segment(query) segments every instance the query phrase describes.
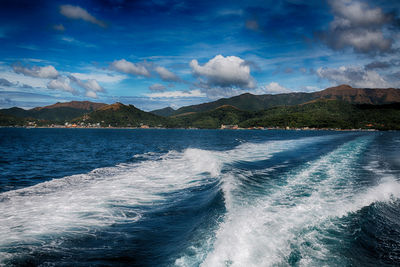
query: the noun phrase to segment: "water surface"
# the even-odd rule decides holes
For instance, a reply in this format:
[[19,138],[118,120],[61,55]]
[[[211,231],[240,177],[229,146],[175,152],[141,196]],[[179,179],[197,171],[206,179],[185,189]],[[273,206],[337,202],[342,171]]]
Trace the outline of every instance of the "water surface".
[[125,265],[136,266],[391,266],[400,263],[400,134],[396,132],[267,131],[173,130],[59,129],[20,129],[0,128],[0,265],[85,266]]

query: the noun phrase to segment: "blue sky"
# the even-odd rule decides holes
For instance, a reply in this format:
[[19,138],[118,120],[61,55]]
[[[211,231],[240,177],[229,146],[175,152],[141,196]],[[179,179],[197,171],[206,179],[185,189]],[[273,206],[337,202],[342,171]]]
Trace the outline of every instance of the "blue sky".
[[284,1],[165,1],[158,0],[132,1],[117,0],[63,1],[2,0],[0,11],[0,109],[15,106],[26,108],[73,100],[86,100],[109,103],[117,101],[149,110],[170,106],[175,108],[186,105],[195,104],[249,92],[255,94],[298,92],[310,92],[341,84],[348,84],[354,87],[371,88],[400,87],[400,43],[400,1],[357,1],[353,0],[319,1],[288,0]]

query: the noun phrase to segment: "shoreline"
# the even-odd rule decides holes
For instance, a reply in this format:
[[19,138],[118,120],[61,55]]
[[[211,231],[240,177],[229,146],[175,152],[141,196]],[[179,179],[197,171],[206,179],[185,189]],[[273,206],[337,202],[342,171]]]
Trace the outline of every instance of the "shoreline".
[[152,127],[145,128],[139,127],[76,127],[54,126],[55,127],[47,126],[40,126],[36,127],[26,126],[0,126],[0,128],[13,128],[36,129],[106,129],[129,130],[216,130],[239,131],[244,130],[267,131],[272,131],[276,130],[283,131],[332,131],[355,132],[357,131],[362,132],[366,132],[389,131],[396,131],[398,130],[393,130],[363,129],[346,129],[324,128],[290,128],[284,127],[286,128],[272,127],[260,127],[244,128],[230,129],[212,128],[208,129],[204,128],[174,128]]

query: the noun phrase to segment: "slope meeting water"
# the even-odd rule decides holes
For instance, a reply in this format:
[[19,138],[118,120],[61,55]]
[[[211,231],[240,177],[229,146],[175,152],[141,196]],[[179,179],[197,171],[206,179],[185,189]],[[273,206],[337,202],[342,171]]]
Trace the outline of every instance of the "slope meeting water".
[[[160,150],[141,151],[126,161],[110,167],[99,167],[91,171],[56,179],[20,189],[0,193],[0,265],[76,265],[187,266],[320,266],[367,265],[371,263],[392,264],[399,260],[400,234],[392,229],[399,229],[400,193],[398,152],[396,140],[400,140],[398,133],[278,132],[234,131],[160,131],[151,131],[145,137],[134,131],[128,132],[141,142],[156,142]],[[95,134],[98,139],[108,143],[107,130]],[[170,136],[179,136],[183,139],[177,144]],[[363,234],[367,236],[377,236],[376,239],[365,239]],[[374,211],[374,217],[364,217]],[[364,247],[380,248],[370,251]],[[357,254],[347,253],[356,249]],[[385,232],[375,233],[378,228]],[[371,227],[372,222],[380,227]]]

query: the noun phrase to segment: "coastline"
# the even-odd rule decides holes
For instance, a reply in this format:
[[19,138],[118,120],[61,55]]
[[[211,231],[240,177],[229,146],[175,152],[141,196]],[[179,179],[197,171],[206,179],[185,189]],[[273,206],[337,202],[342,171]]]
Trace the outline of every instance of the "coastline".
[[[80,126],[74,127],[68,127],[61,125],[56,126],[39,126],[35,127],[29,126],[0,126],[0,128],[14,128],[37,129],[107,129],[130,130],[189,130],[221,130],[226,131],[224,130],[231,131],[249,130],[264,131],[272,131],[276,130],[283,131],[334,131],[353,132],[357,131],[362,132],[372,132],[383,131],[378,129],[348,129],[326,128],[310,128],[306,127],[302,128],[292,128],[286,127],[282,128],[278,127],[262,127],[240,128],[231,129],[227,128],[222,129],[220,128],[209,128],[211,129],[203,128],[176,128],[154,127],[84,127]],[[398,131],[396,130],[385,130],[388,131]]]

